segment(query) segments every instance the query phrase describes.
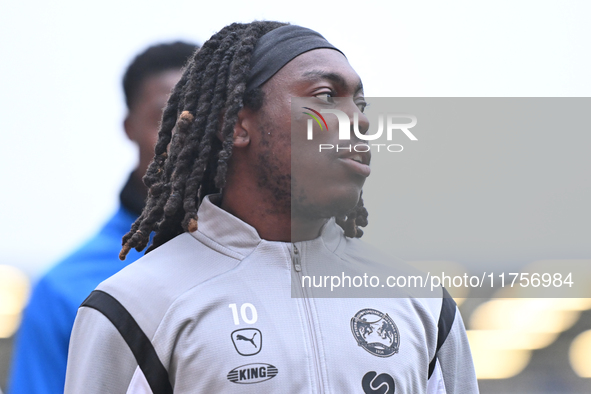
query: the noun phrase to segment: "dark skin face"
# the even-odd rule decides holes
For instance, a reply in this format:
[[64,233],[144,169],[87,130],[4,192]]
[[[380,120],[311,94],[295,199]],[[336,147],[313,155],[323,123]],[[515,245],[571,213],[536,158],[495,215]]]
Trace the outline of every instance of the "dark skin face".
[[139,149],[139,162],[133,174],[140,182],[154,156],[154,147],[157,141],[159,126],[163,111],[173,87],[180,80],[182,73],[180,69],[172,69],[149,76],[143,81],[137,98],[130,109],[124,123],[124,128],[126,133],[130,140],[137,144]]
[[[234,146],[222,202],[222,208],[253,226],[262,238],[273,241],[294,242],[316,238],[322,226],[331,216],[343,216],[357,205],[362,187],[369,172],[369,154],[355,156],[347,151],[318,152],[318,144],[349,145],[359,143],[355,140],[345,141],[338,140],[338,121],[335,115],[325,115],[329,131],[321,132],[317,124],[314,130],[314,140],[306,140],[306,122],[310,117],[295,110],[292,125],[291,97],[307,97],[306,103],[315,109],[338,109],[346,113],[352,121],[355,111],[359,116],[359,126],[361,131],[369,127],[367,119],[361,111],[363,104],[363,91],[360,78],[340,52],[329,49],[317,49],[300,55],[290,62],[262,86],[265,94],[263,107],[257,112],[244,108],[240,113],[234,132]],[[336,102],[332,102],[332,97],[343,97]]]

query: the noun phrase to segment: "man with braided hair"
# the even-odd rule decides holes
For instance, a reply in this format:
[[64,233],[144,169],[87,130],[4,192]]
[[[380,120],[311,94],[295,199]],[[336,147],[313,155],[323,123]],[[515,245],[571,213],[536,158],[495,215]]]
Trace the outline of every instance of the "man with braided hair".
[[[316,153],[302,133],[292,132],[292,126],[306,124],[303,116],[292,117],[291,102],[301,96],[320,108],[338,108],[352,118],[356,113],[361,131],[369,129],[361,81],[343,54],[316,31],[271,21],[229,25],[210,38],[189,62],[165,109],[154,157],[143,180],[150,191],[144,211],[123,239],[122,260],[132,249],[143,250],[155,234],[145,256],[98,286],[81,305],[72,334],[65,393],[304,393],[474,393],[478,391],[463,324],[453,300],[439,287],[436,298],[316,298],[300,286],[303,274],[320,266],[352,272],[383,266],[384,259],[358,239],[368,219],[360,194],[369,172],[369,152]],[[323,132],[315,142],[338,143],[336,132]],[[336,130],[336,120],[329,119],[328,130]],[[361,322],[372,325],[364,331]]]
[[[20,394],[62,394],[64,390],[69,339],[78,307],[91,291],[101,282],[117,272],[126,265],[117,259],[121,238],[142,211],[147,192],[141,180],[152,157],[162,111],[172,89],[181,76],[181,69],[196,49],[196,45],[183,42],[175,42],[151,46],[136,57],[127,68],[123,80],[123,85],[128,111],[124,124],[126,134],[139,147],[139,158],[137,167],[130,176],[120,195],[120,206],[118,210],[96,235],[68,257],[56,265],[39,280],[34,289],[23,318],[16,341],[9,385],[9,393]],[[140,257],[140,253],[134,252],[128,256],[128,264]]]

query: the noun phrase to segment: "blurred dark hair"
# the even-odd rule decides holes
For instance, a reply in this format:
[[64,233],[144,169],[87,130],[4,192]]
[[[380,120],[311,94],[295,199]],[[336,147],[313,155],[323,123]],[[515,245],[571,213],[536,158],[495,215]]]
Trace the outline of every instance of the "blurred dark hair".
[[130,110],[140,93],[141,86],[146,79],[151,76],[167,70],[176,69],[181,69],[187,62],[187,61],[199,47],[199,45],[178,41],[171,43],[164,43],[151,46],[135,57],[128,67],[123,78],[123,87],[127,106]]

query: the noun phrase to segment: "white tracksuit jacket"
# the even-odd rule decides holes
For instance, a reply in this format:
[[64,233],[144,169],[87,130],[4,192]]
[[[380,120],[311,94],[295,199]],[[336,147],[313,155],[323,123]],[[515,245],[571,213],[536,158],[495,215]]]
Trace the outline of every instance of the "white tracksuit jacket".
[[464,326],[453,299],[444,297],[428,298],[399,297],[395,298],[330,298],[313,288],[302,288],[300,279],[315,267],[327,267],[355,275],[384,264],[375,260],[373,250],[360,240],[346,238],[334,220],[327,222],[318,239],[294,244],[261,240],[254,228],[219,208],[207,197],[199,208],[199,231],[179,235],[99,285],[80,307],[71,336],[65,394],[254,393],[337,393],[426,394],[477,393],[478,389]]

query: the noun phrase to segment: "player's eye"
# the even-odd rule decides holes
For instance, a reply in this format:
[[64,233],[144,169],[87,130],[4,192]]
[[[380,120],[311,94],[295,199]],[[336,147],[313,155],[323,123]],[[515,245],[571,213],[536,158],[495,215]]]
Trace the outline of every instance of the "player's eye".
[[333,103],[334,101],[334,96],[332,92],[322,92],[317,94],[314,96],[328,103]]
[[363,99],[359,99],[355,100],[355,103],[361,112],[364,113],[364,111],[369,104]]

